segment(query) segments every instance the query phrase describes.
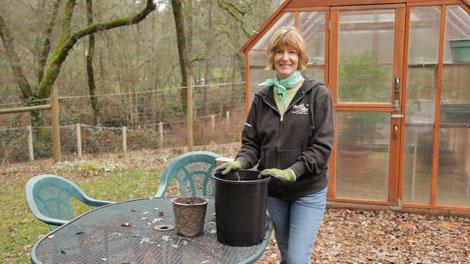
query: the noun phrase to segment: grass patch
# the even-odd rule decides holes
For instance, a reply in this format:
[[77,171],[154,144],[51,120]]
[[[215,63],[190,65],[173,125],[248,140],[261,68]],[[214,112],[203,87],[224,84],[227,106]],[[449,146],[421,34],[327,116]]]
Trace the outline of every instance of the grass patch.
[[[120,201],[154,196],[158,188],[162,171],[170,160],[165,158],[161,162],[151,157],[147,158],[141,157],[127,160],[128,165],[101,160],[72,162],[72,166],[61,163],[54,164],[50,161],[42,161],[8,166],[0,176],[3,188],[0,192],[0,207],[2,212],[0,224],[1,237],[0,248],[0,255],[1,263],[30,263],[29,253],[32,245],[38,240],[40,235],[44,235],[51,231],[48,226],[34,217],[27,206],[24,194],[24,188],[28,180],[36,174],[55,174],[69,179],[75,183],[92,198],[103,200]],[[73,212],[78,216],[92,208],[78,201],[72,201]],[[112,165],[110,167],[120,169],[110,169],[102,164]]]
[[[44,223],[36,219],[30,211],[25,200],[24,189],[27,181],[32,177],[39,174],[53,174],[67,178],[79,186],[89,196],[96,199],[112,201],[120,201],[150,197],[157,192],[161,175],[166,166],[177,156],[185,152],[184,148],[171,148],[167,149],[145,150],[125,153],[104,153],[100,155],[85,155],[84,160],[72,160],[76,157],[71,157],[71,160],[55,163],[51,160],[43,160],[7,165],[0,165],[0,209],[2,213],[0,220],[0,263],[30,263],[30,251],[33,244],[38,240],[40,235],[44,235],[50,232],[49,227]],[[210,145],[195,147],[195,150],[215,151],[219,154],[229,157],[234,157],[240,146],[239,142],[225,145]],[[73,210],[77,217],[91,208],[78,201],[72,201]],[[174,195],[178,193],[177,184],[173,184],[168,190],[167,195]]]

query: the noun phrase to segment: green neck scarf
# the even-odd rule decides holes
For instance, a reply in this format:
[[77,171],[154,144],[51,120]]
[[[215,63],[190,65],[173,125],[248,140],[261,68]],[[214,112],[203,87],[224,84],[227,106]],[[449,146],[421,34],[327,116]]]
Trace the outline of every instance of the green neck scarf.
[[282,100],[286,97],[287,89],[287,88],[291,88],[296,86],[302,79],[302,78],[301,74],[299,70],[296,70],[295,72],[288,77],[282,80],[280,80],[279,81],[277,73],[274,79],[267,79],[262,83],[258,85],[263,86],[273,86],[273,85],[278,88],[277,89],[279,95]]

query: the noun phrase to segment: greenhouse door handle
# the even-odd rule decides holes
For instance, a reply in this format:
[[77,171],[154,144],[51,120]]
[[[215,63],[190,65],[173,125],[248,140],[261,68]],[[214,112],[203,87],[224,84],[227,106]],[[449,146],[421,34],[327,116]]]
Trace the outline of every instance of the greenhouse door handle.
[[398,138],[398,132],[399,130],[398,125],[395,124],[393,128],[393,135],[395,139]]
[[394,96],[394,106],[395,110],[399,110],[400,108],[400,78],[401,77],[397,76],[395,78]]

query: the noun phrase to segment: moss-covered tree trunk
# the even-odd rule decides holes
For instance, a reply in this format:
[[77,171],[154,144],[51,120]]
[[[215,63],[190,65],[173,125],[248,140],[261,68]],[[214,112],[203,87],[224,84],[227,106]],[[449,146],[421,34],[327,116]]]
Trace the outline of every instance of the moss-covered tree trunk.
[[181,73],[182,78],[181,83],[182,88],[180,90],[180,94],[182,110],[186,113],[187,99],[187,78],[190,71],[190,66],[188,56],[188,52],[185,34],[185,29],[184,16],[182,4],[182,0],[171,0],[176,29],[177,37],[177,43],[178,48]]
[[205,49],[204,68],[204,84],[207,85],[203,90],[203,99],[204,105],[203,110],[205,114],[209,112],[208,105],[209,107],[208,100],[208,94],[209,86],[211,79],[210,65],[211,57],[211,51],[213,47],[213,25],[212,8],[213,10],[212,0],[209,0],[207,10],[208,14],[207,19],[208,19],[207,24],[207,32],[205,45],[206,45]]
[[[86,64],[88,84],[89,91],[91,104],[93,111],[93,123],[95,126],[98,125],[98,119],[100,115],[99,112],[99,108],[96,96],[96,87],[94,79],[94,73],[93,62],[94,56],[95,38],[95,34],[90,34],[89,36],[88,49],[86,57]],[[86,0],[87,14],[87,23],[89,26],[93,24],[93,15],[92,0]]]

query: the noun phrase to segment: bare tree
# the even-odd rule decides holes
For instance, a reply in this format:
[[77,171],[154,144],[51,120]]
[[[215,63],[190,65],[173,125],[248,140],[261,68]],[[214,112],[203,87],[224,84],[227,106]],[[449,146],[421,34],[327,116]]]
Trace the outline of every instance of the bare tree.
[[[93,124],[96,126],[98,123],[99,113],[99,109],[97,99],[95,95],[96,93],[96,87],[94,79],[94,71],[93,64],[95,45],[95,34],[93,33],[89,35],[88,44],[88,48],[86,56],[86,65],[88,81],[88,85],[90,97],[91,105],[94,113],[93,120]],[[87,18],[87,25],[90,26],[93,24],[93,9],[92,0],[86,0]]]
[[191,70],[191,66],[189,62],[188,55],[187,40],[186,42],[185,29],[184,14],[181,0],[171,0],[176,28],[179,57],[181,73],[182,78],[181,83],[182,87],[180,92],[181,100],[182,107],[183,111],[186,111],[186,107],[187,99],[186,100],[187,93],[187,89],[184,88],[187,87],[187,78]]
[[[25,102],[30,104],[37,99],[43,99],[49,97],[51,89],[55,82],[59,74],[62,64],[66,59],[70,51],[80,38],[97,32],[139,23],[156,8],[152,0],[147,0],[143,9],[132,17],[123,17],[103,22],[95,23],[76,30],[72,32],[72,18],[74,14],[74,8],[76,4],[76,0],[66,0],[61,19],[58,25],[60,28],[60,33],[51,57],[49,63],[46,65],[47,58],[49,57],[52,29],[56,24],[55,16],[61,0],[56,0],[48,26],[47,34],[44,39],[43,50],[40,54],[39,58],[37,80],[39,81],[33,87],[26,76],[21,65],[21,62],[17,54],[13,37],[2,15],[0,15],[0,36],[6,51],[8,61],[23,98]],[[32,121],[34,126],[40,125],[43,121],[33,115]]]
[[[176,87],[186,86],[186,74],[182,78],[181,69],[186,67],[180,61],[174,14],[170,1],[155,1],[158,8],[152,18],[143,20],[138,26],[121,27],[117,30],[94,33],[94,52],[90,45],[91,35],[76,43],[60,68],[60,74],[54,84],[60,89],[60,94],[86,96],[91,94],[125,93],[127,96],[114,96],[64,99],[61,104],[68,106],[61,108],[62,123],[79,122],[87,124],[95,123],[95,117],[99,116],[99,124],[109,126],[119,126],[125,124],[137,127],[142,124],[171,119],[178,119],[184,116],[181,105],[185,106],[186,90],[178,89],[177,98],[169,98]],[[179,0],[184,16],[184,30],[187,59],[188,65],[197,84],[204,84],[243,80],[244,66],[243,54],[237,52],[247,38],[242,28],[241,23],[252,34],[272,11],[280,0]],[[0,13],[11,31],[18,56],[19,65],[25,76],[25,83],[31,86],[31,97],[26,88],[24,97],[15,78],[22,74],[12,74],[12,68],[4,45],[0,44],[0,102],[4,104],[15,101],[17,97],[25,98],[25,103],[30,104],[37,96],[39,84],[44,81],[61,33],[62,16],[67,0],[20,0],[16,2],[0,1]],[[76,2],[70,29],[70,35],[89,24],[124,16],[131,11],[136,13],[146,4],[146,0],[134,1],[110,1],[94,0],[92,9],[92,22],[87,22],[86,1]],[[219,89],[228,94],[239,85],[230,88],[226,86],[196,87],[197,110],[208,114],[218,111],[221,101]],[[76,67],[77,62],[84,61],[86,51],[93,62],[88,64],[94,66],[95,93],[89,89],[86,67]],[[4,125],[12,124],[15,117],[11,115],[0,121]],[[28,118],[16,119],[20,122],[13,125],[24,125],[32,120]],[[228,10],[233,11],[242,21],[236,19]],[[39,113],[40,117],[46,120],[49,116]],[[106,102],[107,107],[94,107]],[[234,96],[244,96],[242,91]],[[41,52],[48,56],[40,56]]]

